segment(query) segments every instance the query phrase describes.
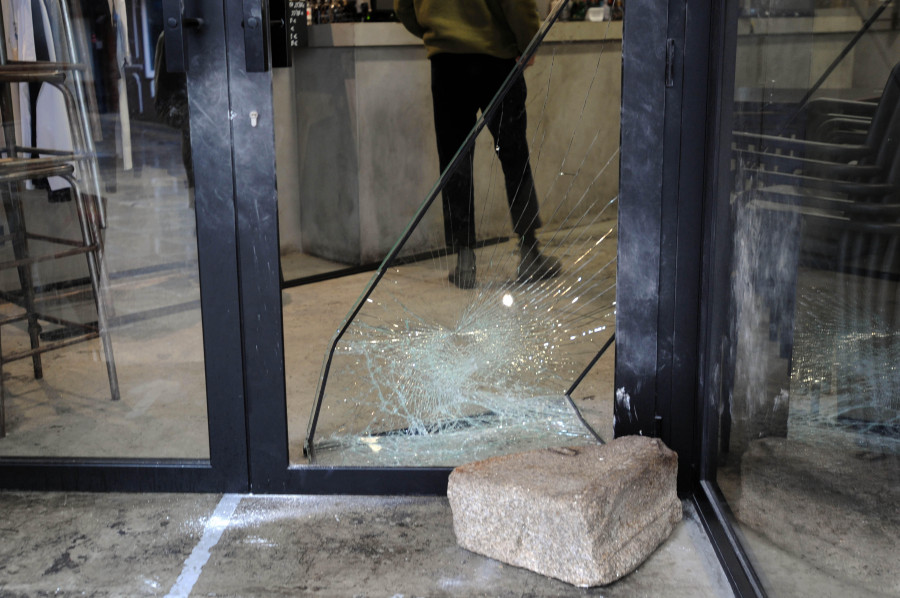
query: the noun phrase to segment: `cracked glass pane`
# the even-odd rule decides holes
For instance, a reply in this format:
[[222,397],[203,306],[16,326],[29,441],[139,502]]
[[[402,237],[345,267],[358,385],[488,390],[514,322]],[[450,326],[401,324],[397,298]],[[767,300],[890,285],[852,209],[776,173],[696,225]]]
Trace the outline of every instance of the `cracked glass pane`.
[[[874,32],[891,18],[879,2],[860,14],[847,10],[818,11],[810,18],[789,18],[777,12],[764,19],[749,13],[739,21],[739,67],[735,91],[734,182],[730,199],[734,230],[731,298],[733,315],[732,396],[729,403],[728,444],[740,452],[755,438],[787,435],[794,424],[863,433],[858,442],[896,445],[900,389],[897,365],[898,257],[897,191],[900,172],[897,149],[900,136],[900,65],[881,51],[885,39]],[[778,23],[795,31],[793,66],[787,71],[781,61],[783,40],[766,33]],[[840,21],[845,30],[840,43],[820,36],[813,27],[825,17]],[[871,59],[860,69],[861,57]],[[825,55],[834,60],[819,65]]]
[[[535,64],[523,71],[527,89],[527,143],[542,226],[536,232],[537,246],[519,237],[529,227],[521,225],[527,186],[520,174],[505,173],[499,155],[513,147],[509,135],[491,133],[497,121],[514,116],[503,87],[488,109],[488,127],[482,116],[456,156],[455,166],[473,164],[474,189],[468,221],[474,224],[475,237],[460,241],[457,232],[446,233],[443,198],[457,171],[453,164],[434,187],[336,335],[326,359],[306,441],[310,463],[324,465],[452,466],[479,458],[533,448],[598,442],[611,429],[612,349],[595,361],[614,336],[615,312],[621,22],[553,23],[553,12],[531,45],[537,47]],[[514,93],[523,75],[515,71],[504,86]],[[404,155],[405,167],[419,168],[414,154]],[[508,202],[507,186],[514,188],[512,208]],[[459,222],[452,206],[446,221]]]
[[4,157],[0,158],[0,319],[2,343],[0,386],[0,461],[27,459],[210,459],[210,450],[204,337],[211,334],[201,311],[200,262],[206,259],[198,243],[198,220],[206,222],[195,202],[189,112],[197,91],[187,89],[185,74],[166,72],[162,34],[164,21],[161,2],[96,2],[84,0],[49,0],[38,2],[3,2],[0,6],[0,41],[3,45],[0,92]]
[[900,462],[900,211],[897,203],[900,187],[900,73],[896,3],[869,1],[849,4],[829,1],[810,3],[741,1],[738,19],[733,98],[733,126],[728,137],[732,171],[726,175],[718,206],[729,222],[729,240],[720,247],[731,251],[727,288],[719,297],[730,302],[722,353],[721,404],[716,478],[767,594],[798,596],[897,596],[898,564],[875,568],[869,565],[895,550],[900,523],[896,507]]

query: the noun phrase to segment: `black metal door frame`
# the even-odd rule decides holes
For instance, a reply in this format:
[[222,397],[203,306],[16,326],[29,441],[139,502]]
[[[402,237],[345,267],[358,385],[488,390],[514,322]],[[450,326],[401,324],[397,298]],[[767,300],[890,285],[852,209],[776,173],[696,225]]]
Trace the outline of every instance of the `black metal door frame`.
[[715,484],[715,437],[718,424],[720,349],[727,315],[719,294],[728,278],[730,256],[727,250],[728,213],[717,201],[729,172],[727,144],[719,146],[730,121],[736,50],[736,1],[693,3],[682,0],[657,3],[652,0],[634,0],[627,5],[630,16],[640,10],[640,18],[626,19],[623,43],[622,168],[620,183],[619,250],[617,293],[617,319],[615,435],[641,434],[661,437],[679,456],[679,492],[692,501],[737,596],[765,596],[764,592],[732,526],[730,514]]
[[[616,435],[630,434],[661,435],[682,455],[682,470],[690,473],[695,454],[681,445],[693,445],[694,394],[696,390],[696,288],[688,285],[699,277],[699,265],[689,262],[699,251],[699,203],[692,206],[690,217],[679,205],[678,190],[687,193],[703,181],[700,172],[683,180],[680,169],[682,96],[681,59],[674,56],[684,51],[686,2],[679,0],[661,4],[648,0],[637,0],[628,7],[623,44],[622,140],[620,186],[616,388],[624,388],[631,396],[628,410],[621,401],[616,404]],[[265,182],[275,180],[274,158],[252,140],[255,133],[274,139],[270,115],[257,106],[264,85],[272,93],[269,73],[245,73],[241,68],[241,40],[229,37],[235,144],[254,143],[252,155],[235,157],[245,358],[248,404],[250,487],[255,492],[377,494],[445,494],[450,468],[343,468],[291,465],[289,461],[284,379],[283,340],[278,272],[277,211],[275,192]],[[262,115],[256,131],[249,131],[246,115],[255,110]],[[692,151],[705,137],[686,135],[683,144]],[[679,245],[678,237],[694,236],[697,243]],[[696,115],[688,126],[704,118]],[[691,410],[680,411],[686,402]]]
[[708,103],[703,115],[706,123],[702,185],[703,204],[701,244],[702,267],[698,284],[699,296],[696,405],[694,420],[697,426],[694,436],[695,442],[693,501],[708,532],[714,548],[737,596],[763,598],[767,594],[733,524],[734,518],[716,482],[716,467],[718,452],[719,415],[724,393],[722,364],[728,363],[725,344],[729,323],[728,292],[731,277],[732,241],[731,207],[721,198],[728,198],[733,185],[730,163],[735,81],[739,3],[735,0],[710,4],[705,33],[707,56],[705,77]]
[[445,493],[450,470],[445,468],[327,468],[308,466],[292,466],[289,461],[278,229],[271,71],[256,71],[247,68],[254,49],[245,45],[244,27],[244,3],[226,2],[226,21],[234,161],[234,182],[240,291],[240,319],[243,324],[242,339],[244,388],[246,393],[249,477],[249,490],[261,493],[349,494],[410,494],[437,495]]
[[[704,197],[713,197],[710,177],[716,174],[716,128],[708,116],[720,110],[719,95],[724,43],[724,9],[712,3],[696,6],[680,0],[657,3],[650,0],[634,0],[628,7],[623,43],[623,79],[617,306],[616,388],[628,395],[628,400],[615,402],[616,436],[637,433],[661,437],[680,455],[680,492],[706,499],[709,493],[702,492],[703,433],[702,374],[709,361],[700,336],[708,333],[702,316],[708,309],[700,292],[709,289],[708,276],[716,258],[712,222]],[[291,465],[289,461],[278,252],[278,236],[274,152],[270,73],[246,73],[240,29],[240,6],[229,7],[229,61],[235,152],[235,175],[245,375],[248,411],[248,454],[251,491],[258,492],[380,494],[444,494],[450,468],[340,468]],[[711,519],[708,524],[714,532],[728,522]],[[260,114],[255,128],[248,117],[251,111]]]
[[689,7],[684,0],[659,3],[648,0],[635,0],[629,6],[630,16],[640,10],[640,18],[626,19],[623,43],[623,89],[617,299],[615,436],[638,434],[660,437],[679,454],[679,489],[689,491],[696,477],[696,436],[698,351],[704,163],[706,138],[708,31],[710,7]]
[[239,309],[238,250],[235,231],[235,210],[231,136],[223,133],[231,130],[228,90],[229,85],[225,37],[226,23],[222,2],[215,0],[194,0],[189,6],[190,14],[185,16],[202,18],[203,26],[185,31],[192,147],[195,175],[195,196],[209,435],[209,459],[118,459],[113,455],[108,459],[54,458],[0,458],[0,489],[86,491],[154,491],[241,492],[249,488],[245,410],[245,397]]

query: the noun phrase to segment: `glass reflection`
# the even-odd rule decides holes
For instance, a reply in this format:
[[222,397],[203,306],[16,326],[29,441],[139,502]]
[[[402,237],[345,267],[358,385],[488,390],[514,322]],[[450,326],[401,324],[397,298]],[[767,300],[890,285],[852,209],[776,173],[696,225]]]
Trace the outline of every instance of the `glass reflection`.
[[847,3],[835,2],[798,3],[789,2],[744,3],[738,27],[732,144],[733,186],[728,199],[732,217],[731,321],[724,381],[717,480],[729,503],[767,591],[779,596],[899,596],[900,570],[892,558],[900,523],[896,507],[900,493],[900,380],[897,363],[900,344],[900,263],[898,257],[900,178],[900,75],[896,10],[889,2]]
[[[499,140],[479,124],[457,163],[473,165],[475,242],[471,245],[478,271],[472,286],[452,281],[457,265],[457,247],[447,247],[440,194],[452,173],[441,180],[363,294],[339,335],[323,374],[321,404],[315,405],[306,444],[315,465],[454,465],[477,458],[528,448],[597,441],[564,395],[614,332],[616,205],[618,162],[618,111],[596,110],[597,106],[618,106],[621,23],[560,23],[552,30],[548,19],[538,39],[551,32],[525,75],[528,87],[528,142],[543,225],[536,235],[544,255],[563,264],[557,277],[521,277],[519,242],[511,221],[503,170],[497,158]],[[594,368],[573,394],[576,401],[606,420],[603,432],[611,423],[612,379],[608,368]],[[393,164],[417,171],[433,166],[409,147]],[[417,129],[433,127],[427,111],[406,125]],[[434,156],[434,139],[425,137],[420,151]],[[373,218],[402,234],[396,217],[389,222],[373,213]],[[427,61],[415,75],[428,80]],[[417,174],[411,182],[422,189],[423,177]],[[405,81],[403,89],[414,89],[423,85]],[[387,196],[379,199],[380,205],[393,207]],[[424,103],[432,105],[426,82]],[[572,47],[573,36],[587,43]],[[423,138],[416,132],[413,145]]]
[[[5,167],[34,168],[36,158],[74,165],[74,179],[47,177],[30,169],[27,180],[4,178],[3,269],[0,273],[5,437],[0,439],[0,456],[176,458],[208,458],[208,444],[196,242],[184,81],[168,74],[157,44],[162,30],[160,5],[145,0],[104,2],[2,0],[5,53],[0,61],[0,80],[7,102],[3,105]],[[93,250],[76,254],[72,244],[82,242],[81,227],[87,227]],[[39,345],[41,368],[30,358],[10,359]],[[69,254],[47,240],[51,237],[69,239]],[[85,203],[87,215],[78,217],[79,198]],[[118,396],[110,389],[118,381]]]

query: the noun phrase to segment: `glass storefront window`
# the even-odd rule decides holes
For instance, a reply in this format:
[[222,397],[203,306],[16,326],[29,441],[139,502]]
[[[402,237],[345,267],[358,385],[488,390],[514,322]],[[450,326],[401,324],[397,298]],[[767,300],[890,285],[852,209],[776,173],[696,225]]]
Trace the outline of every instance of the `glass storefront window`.
[[[73,151],[74,179],[42,176],[4,181],[0,278],[3,397],[6,436],[0,439],[0,457],[155,458],[206,459],[209,450],[195,217],[185,78],[167,71],[158,38],[162,30],[161,3],[152,1],[80,2],[2,0],[5,53],[0,69],[6,103],[3,108],[5,158],[29,160]],[[47,242],[50,237],[81,242],[83,226],[89,230],[93,251],[75,253],[69,245]],[[88,213],[80,218],[76,206],[83,201]],[[68,110],[63,91],[71,96]]]
[[753,564],[766,590],[779,596],[900,596],[900,566],[894,557],[900,525],[900,313],[900,109],[900,41],[897,6],[888,2],[780,1],[740,3],[734,85],[732,131],[727,133],[731,162],[730,193],[716,199],[730,211],[731,240],[728,321],[721,384],[716,481],[728,503]]

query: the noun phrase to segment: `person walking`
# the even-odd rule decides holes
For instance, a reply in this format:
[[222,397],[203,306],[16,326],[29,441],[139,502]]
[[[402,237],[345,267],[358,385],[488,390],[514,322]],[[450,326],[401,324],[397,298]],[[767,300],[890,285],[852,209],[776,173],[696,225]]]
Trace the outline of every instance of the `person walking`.
[[[445,170],[475,124],[478,110],[484,112],[540,27],[535,0],[394,0],[394,11],[405,28],[424,41],[431,67],[431,80],[436,138],[441,172]],[[526,136],[526,85],[523,77],[518,76],[487,126],[493,137],[504,175],[507,198],[514,231],[519,237],[518,281],[523,282],[557,276],[561,269],[559,260],[541,254],[535,232],[541,225]],[[458,254],[456,265],[448,277],[458,288],[471,289],[476,284],[473,160],[474,149],[465,157],[442,191],[445,240],[451,251]]]

